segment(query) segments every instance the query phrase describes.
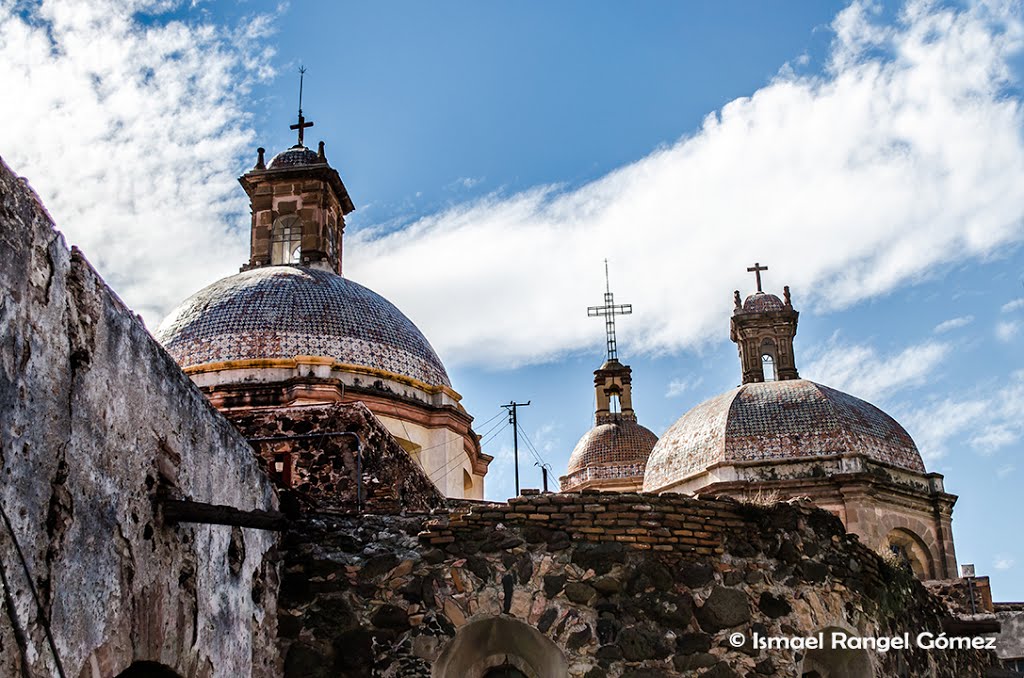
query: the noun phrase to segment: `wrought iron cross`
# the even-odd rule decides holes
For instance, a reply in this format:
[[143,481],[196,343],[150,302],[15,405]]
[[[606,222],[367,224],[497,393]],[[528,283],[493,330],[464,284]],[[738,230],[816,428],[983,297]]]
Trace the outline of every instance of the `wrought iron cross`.
[[604,297],[604,305],[588,307],[588,317],[605,317],[608,360],[617,359],[617,350],[615,330],[615,315],[627,315],[632,313],[632,304],[615,305],[613,293],[611,294],[608,270],[608,262],[605,258],[606,290]]
[[753,267],[748,267],[746,271],[755,273],[756,279],[757,292],[762,292],[761,272],[769,270],[767,266],[762,266],[756,261]]
[[298,146],[304,146],[304,129],[314,126],[313,121],[306,122],[302,112],[302,99],[304,75],[306,71],[305,67],[300,66],[299,70],[300,76],[299,109],[298,107],[298,123],[289,126],[293,130],[298,130]]

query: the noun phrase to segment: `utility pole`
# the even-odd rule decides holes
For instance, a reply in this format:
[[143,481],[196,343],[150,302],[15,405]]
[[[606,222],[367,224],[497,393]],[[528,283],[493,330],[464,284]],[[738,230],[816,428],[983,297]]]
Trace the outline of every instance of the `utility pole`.
[[513,400],[508,404],[501,406],[509,411],[509,423],[512,424],[514,440],[515,487],[516,497],[518,497],[520,493],[518,450],[518,435],[517,412],[518,407],[530,406],[530,401],[523,403],[517,403]]

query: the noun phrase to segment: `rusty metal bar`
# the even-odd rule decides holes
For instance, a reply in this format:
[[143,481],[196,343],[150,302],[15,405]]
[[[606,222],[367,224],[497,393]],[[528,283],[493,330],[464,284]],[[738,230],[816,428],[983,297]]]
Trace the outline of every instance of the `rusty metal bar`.
[[210,504],[188,500],[162,499],[160,503],[165,521],[169,523],[197,523],[246,527],[274,531],[284,530],[288,522],[284,514],[274,511],[251,510],[245,511],[229,506]]

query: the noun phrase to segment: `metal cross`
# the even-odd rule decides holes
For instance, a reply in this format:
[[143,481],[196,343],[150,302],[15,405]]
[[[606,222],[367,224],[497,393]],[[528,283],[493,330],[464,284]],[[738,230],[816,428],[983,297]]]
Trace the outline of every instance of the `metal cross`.
[[757,292],[762,292],[761,272],[769,270],[767,266],[762,266],[756,261],[753,267],[748,267],[746,271],[755,273],[756,279]]
[[611,294],[608,270],[608,262],[605,258],[606,290],[604,297],[604,305],[588,307],[588,317],[597,317],[601,316],[605,317],[608,360],[617,359],[617,350],[615,330],[615,315],[627,315],[632,313],[632,304],[615,305],[613,293]]
[[298,146],[304,146],[304,129],[314,126],[313,121],[306,122],[302,112],[302,99],[304,74],[307,70],[301,65],[299,69],[300,77],[299,107],[298,110],[298,123],[289,126],[293,130],[298,130]]

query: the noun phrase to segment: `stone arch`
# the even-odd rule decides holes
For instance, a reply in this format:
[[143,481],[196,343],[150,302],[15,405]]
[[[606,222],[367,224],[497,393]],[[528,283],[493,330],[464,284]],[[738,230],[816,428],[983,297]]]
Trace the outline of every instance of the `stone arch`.
[[449,642],[434,665],[431,674],[433,678],[484,678],[497,667],[511,666],[529,678],[564,678],[568,676],[568,664],[563,654],[553,642],[533,627],[508,617],[488,617],[471,621],[460,628],[454,639]]
[[802,678],[874,678],[875,674],[869,651],[862,649],[848,649],[840,647],[834,647],[832,642],[833,634],[854,635],[851,631],[834,626],[819,630],[823,635],[824,647],[807,651],[802,659],[798,675]]
[[155,662],[145,661],[135,661],[115,678],[181,678],[178,673],[166,666]]
[[919,579],[933,579],[935,571],[933,558],[930,550],[921,537],[909,529],[900,527],[891,530],[886,537],[885,548],[907,562],[914,573]]
[[297,214],[282,215],[275,219],[272,228],[271,247],[271,264],[276,265],[294,263],[300,263],[301,256],[302,224]]
[[466,497],[470,496],[474,486],[472,475],[464,467],[463,472],[463,489]]
[[758,356],[761,365],[763,381],[766,382],[777,380],[778,353],[776,343],[773,338],[767,337],[762,339],[759,345]]

